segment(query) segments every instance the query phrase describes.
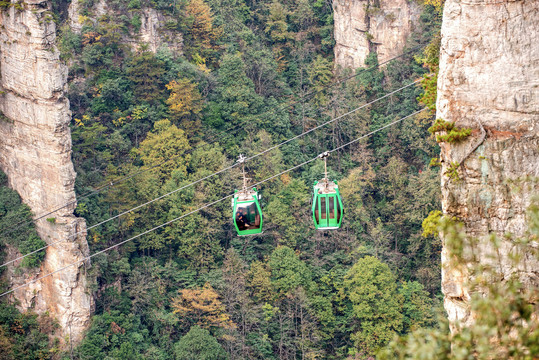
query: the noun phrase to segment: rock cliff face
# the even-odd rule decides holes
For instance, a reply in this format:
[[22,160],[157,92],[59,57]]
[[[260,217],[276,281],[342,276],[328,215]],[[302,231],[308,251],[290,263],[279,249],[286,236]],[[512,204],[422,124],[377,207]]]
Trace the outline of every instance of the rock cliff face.
[[[517,236],[522,235],[527,228],[525,211],[534,195],[539,195],[539,130],[539,2],[535,0],[446,0],[443,17],[440,68],[438,83],[437,117],[476,130],[464,143],[457,145],[442,144],[442,174],[452,162],[462,163],[458,173],[462,179],[459,183],[442,175],[442,212],[463,220],[468,235],[481,239],[492,233],[500,235],[509,232]],[[469,293],[465,286],[467,274],[449,266],[445,248],[442,254],[442,288],[445,295],[445,307],[451,321],[458,320],[466,324],[474,320],[468,306]],[[510,240],[504,240],[501,249],[502,261],[500,266],[505,275],[517,271],[525,282],[539,282],[539,264],[532,258],[524,256],[518,269],[509,267],[506,255],[511,246]],[[478,251],[482,253],[490,251],[484,244]],[[479,147],[467,156],[479,142]],[[481,142],[483,132],[487,136]]]
[[[182,54],[183,39],[174,31],[167,29],[167,22],[174,23],[174,20],[169,18],[162,13],[152,8],[142,8],[137,11],[136,15],[140,17],[140,28],[136,34],[126,35],[123,36],[122,42],[129,45],[134,49],[138,49],[142,44],[147,45],[149,50],[155,53],[161,46],[167,46],[174,54]],[[82,29],[81,4],[79,0],[72,0],[69,6],[68,13],[68,23],[73,31],[80,33]],[[114,14],[114,12],[108,5],[106,0],[98,0],[91,10],[90,21],[96,22],[101,16]],[[130,10],[130,16],[134,16],[134,12]]]
[[403,0],[334,0],[333,5],[334,12],[335,60],[336,65],[346,68],[354,68],[363,67],[366,57],[373,51],[377,53],[379,61],[382,62],[401,53],[408,37],[412,32],[414,25],[418,21],[421,9],[415,1]]
[[[13,287],[29,281],[81,259],[89,253],[85,237],[85,220],[74,217],[75,199],[74,186],[75,174],[71,160],[70,110],[68,101],[64,95],[67,73],[66,67],[61,65],[55,45],[56,31],[50,10],[50,2],[41,0],[25,0],[23,10],[12,7],[0,11],[0,64],[1,70],[0,91],[0,110],[3,114],[0,120],[0,166],[8,176],[10,186],[17,191],[37,217],[72,201],[72,204],[49,216],[55,218],[54,224],[43,218],[37,222],[37,230],[42,239],[48,243],[63,241],[47,249],[45,259],[39,271],[16,276],[12,268],[8,269],[8,277]],[[47,311],[58,320],[63,335],[77,342],[89,324],[91,298],[87,292],[82,263],[14,292],[14,297],[19,301],[21,310],[32,308],[39,313]]]

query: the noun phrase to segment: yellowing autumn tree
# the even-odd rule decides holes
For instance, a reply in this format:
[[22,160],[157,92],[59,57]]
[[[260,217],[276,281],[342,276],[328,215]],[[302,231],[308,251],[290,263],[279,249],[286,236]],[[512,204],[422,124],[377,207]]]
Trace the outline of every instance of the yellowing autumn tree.
[[236,326],[232,321],[226,311],[224,306],[218,298],[219,296],[208,282],[200,289],[185,289],[179,290],[179,296],[174,298],[172,302],[173,313],[177,314],[183,321],[198,325],[204,328],[216,327],[220,327],[228,329]]
[[[158,179],[161,184],[168,180],[172,171],[176,170],[186,174],[186,165],[190,159],[190,155],[183,155],[190,147],[187,139],[183,130],[179,129],[167,119],[155,122],[153,131],[149,132],[145,140],[141,143],[139,148],[133,151],[137,156],[138,154],[144,163],[145,167],[153,168],[151,174],[157,175]],[[158,163],[159,167],[155,167]]]
[[188,79],[184,78],[177,80],[173,80],[166,85],[166,88],[171,92],[169,97],[166,101],[173,113],[179,117],[184,117],[193,114],[198,114],[202,109],[202,98],[195,84]]
[[186,23],[186,29],[184,41],[186,46],[186,51],[193,58],[201,57],[203,62],[209,59],[211,61],[219,47],[215,42],[222,34],[222,28],[213,26],[213,15],[210,6],[202,0],[191,0],[185,9]]
[[424,0],[424,3],[427,5],[431,5],[435,7],[437,11],[442,11],[445,1],[446,0]]

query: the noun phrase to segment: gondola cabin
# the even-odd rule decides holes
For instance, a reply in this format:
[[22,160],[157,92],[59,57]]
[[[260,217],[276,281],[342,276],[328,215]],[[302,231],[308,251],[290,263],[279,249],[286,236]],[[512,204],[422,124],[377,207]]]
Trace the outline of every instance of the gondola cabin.
[[259,196],[255,187],[251,190],[236,190],[232,201],[233,211],[233,221],[238,235],[252,235],[262,233],[263,219],[261,208],[259,202]]
[[337,183],[329,180],[323,180],[321,181],[315,181],[313,188],[312,214],[315,227],[318,230],[340,229],[344,212],[342,201]]

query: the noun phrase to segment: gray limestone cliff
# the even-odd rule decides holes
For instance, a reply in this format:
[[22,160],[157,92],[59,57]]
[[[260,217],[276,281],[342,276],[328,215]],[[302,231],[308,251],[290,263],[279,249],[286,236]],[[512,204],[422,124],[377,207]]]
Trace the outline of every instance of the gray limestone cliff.
[[[48,243],[60,242],[47,248],[45,258],[39,270],[18,275],[12,267],[8,269],[7,276],[11,286],[15,287],[83,259],[88,253],[85,221],[72,215],[76,204],[74,185],[76,175],[71,160],[70,107],[64,93],[67,77],[67,68],[60,63],[58,52],[55,47],[56,29],[50,10],[51,1],[35,0],[26,0],[21,10],[11,7],[0,12],[0,110],[3,114],[0,124],[0,167],[7,174],[10,186],[18,192],[25,203],[29,205],[34,215],[39,217],[70,202],[70,205],[46,217],[55,218],[55,224],[45,218],[36,221],[36,228],[41,238]],[[18,300],[21,310],[32,308],[39,313],[47,312],[58,320],[63,339],[68,337],[76,342],[80,340],[83,331],[88,327],[91,310],[91,297],[88,292],[84,271],[87,264],[80,263],[14,292],[13,297]]]
[[333,6],[334,12],[335,64],[345,68],[353,68],[364,67],[366,57],[373,51],[377,53],[379,62],[383,62],[401,53],[406,45],[406,41],[412,32],[421,12],[420,6],[414,1],[404,0],[333,0]]
[[[441,143],[442,171],[443,175],[453,161],[460,164],[459,172],[460,182],[442,176],[442,207],[445,214],[455,216],[463,222],[468,235],[485,240],[489,234],[502,235],[509,232],[516,236],[523,235],[527,228],[526,211],[533,196],[539,194],[539,68],[539,0],[447,0],[444,8],[438,84],[437,117],[474,130],[471,136],[459,145]],[[445,247],[442,253],[442,288],[445,296],[444,304],[450,320],[469,324],[473,319],[469,306],[469,291],[466,287],[467,273],[461,269],[451,268]],[[524,255],[518,268],[511,267],[506,255],[512,246],[511,239],[502,241],[500,270],[505,274],[516,272],[525,283],[539,283],[539,264],[532,257]],[[486,253],[491,251],[484,240],[477,249],[482,262]]]
[[[140,27],[136,33],[123,35],[122,42],[129,45],[134,49],[138,49],[142,45],[146,45],[150,51],[155,53],[160,47],[165,46],[169,48],[174,54],[181,54],[183,46],[183,39],[177,31],[168,28],[167,26],[175,26],[176,20],[171,16],[166,15],[162,12],[150,7],[127,11],[129,17],[138,16],[140,20]],[[84,21],[97,22],[100,17],[111,15],[118,15],[109,5],[107,0],[102,0],[96,1],[94,5],[88,10],[89,16],[84,17],[80,15],[84,7],[79,0],[72,0],[68,9],[68,24],[73,31],[79,33],[81,32]]]

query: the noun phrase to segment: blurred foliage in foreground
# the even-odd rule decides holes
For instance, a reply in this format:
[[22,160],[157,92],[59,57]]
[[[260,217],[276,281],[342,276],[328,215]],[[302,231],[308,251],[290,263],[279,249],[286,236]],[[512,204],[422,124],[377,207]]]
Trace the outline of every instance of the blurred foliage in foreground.
[[[539,260],[539,198],[536,198],[529,209],[528,217],[529,231],[522,237],[516,238],[508,234],[502,239],[495,236],[480,241],[465,236],[458,222],[446,219],[440,220],[440,229],[444,235],[449,255],[450,265],[453,269],[459,269],[468,274],[468,282],[465,287],[471,290],[470,309],[475,321],[469,326],[451,324],[454,328],[450,334],[447,330],[448,326],[447,320],[441,320],[441,328],[446,330],[421,329],[406,336],[395,339],[379,355],[379,359],[453,360],[476,359],[537,359],[539,355],[539,284],[530,277],[530,272],[538,270],[523,268],[522,261],[524,257]],[[503,241],[511,244],[509,253],[501,255]],[[479,246],[483,249],[491,249],[490,253],[478,253]],[[512,270],[510,274],[502,273],[502,268]]]

